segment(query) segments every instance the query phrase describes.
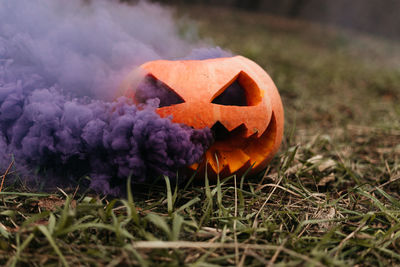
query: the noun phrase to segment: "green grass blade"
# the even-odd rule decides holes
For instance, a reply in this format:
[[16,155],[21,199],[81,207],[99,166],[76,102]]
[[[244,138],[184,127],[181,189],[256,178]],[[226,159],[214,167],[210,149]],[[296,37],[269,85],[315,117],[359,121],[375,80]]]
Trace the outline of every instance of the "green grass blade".
[[69,266],[65,258],[60,250],[56,244],[56,243],[52,236],[48,230],[44,225],[39,225],[38,228],[43,234],[47,239],[49,243],[53,248],[56,253],[59,257],[63,265],[63,266],[67,267]]

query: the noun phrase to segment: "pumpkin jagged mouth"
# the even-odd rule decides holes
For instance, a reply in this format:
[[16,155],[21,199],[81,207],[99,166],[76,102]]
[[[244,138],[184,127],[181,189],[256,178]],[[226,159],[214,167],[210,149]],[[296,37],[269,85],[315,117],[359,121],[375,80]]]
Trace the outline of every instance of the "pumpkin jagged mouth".
[[[266,131],[258,138],[256,133],[246,138],[247,127],[243,124],[230,131],[221,123],[218,120],[211,128],[214,135],[215,142],[211,146],[204,155],[203,161],[199,164],[205,166],[207,162],[207,169],[210,174],[218,174],[223,175],[231,173],[243,174],[248,169],[251,167],[257,171],[262,171],[257,167],[262,166],[264,161],[269,160],[266,156],[269,155],[274,148],[274,145],[277,134],[276,120],[274,115],[272,115],[271,121]],[[198,163],[189,167],[192,169],[197,169],[199,165]]]

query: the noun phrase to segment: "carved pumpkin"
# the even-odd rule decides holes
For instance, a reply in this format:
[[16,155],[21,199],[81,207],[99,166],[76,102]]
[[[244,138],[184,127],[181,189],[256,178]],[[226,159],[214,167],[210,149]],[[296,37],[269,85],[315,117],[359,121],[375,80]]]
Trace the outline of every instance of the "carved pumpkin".
[[147,83],[153,83],[153,88],[159,88],[155,90],[131,90],[130,96],[137,102],[144,102],[150,98],[159,97],[161,102],[157,112],[161,117],[172,116],[173,122],[182,123],[197,129],[208,127],[214,130],[215,142],[208,150],[205,155],[202,163],[190,166],[191,170],[199,167],[200,172],[204,172],[206,163],[209,176],[214,177],[218,174],[225,176],[233,174],[241,174],[253,165],[250,175],[260,171],[265,168],[279,148],[283,134],[283,123],[284,119],[282,103],[276,87],[270,77],[262,68],[252,61],[241,56],[203,60],[168,61],[164,60],[151,61],[142,65],[141,69],[147,73]]

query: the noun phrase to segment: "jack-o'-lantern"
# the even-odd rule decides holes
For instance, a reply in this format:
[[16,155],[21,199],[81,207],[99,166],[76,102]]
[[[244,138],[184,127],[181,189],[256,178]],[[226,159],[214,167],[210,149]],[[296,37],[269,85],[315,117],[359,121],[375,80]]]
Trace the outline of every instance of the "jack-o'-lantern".
[[145,71],[148,85],[147,89],[127,92],[137,102],[144,102],[150,98],[159,97],[160,105],[156,112],[162,117],[172,116],[172,122],[182,123],[197,129],[208,127],[212,129],[214,133],[215,141],[205,154],[201,163],[190,166],[193,170],[198,168],[202,173],[207,168],[208,176],[214,177],[218,174],[225,176],[233,174],[241,174],[251,167],[250,175],[258,172],[265,168],[279,148],[283,134],[283,109],[280,97],[276,87],[267,73],[254,62],[241,56],[201,60],[191,60],[173,61],[161,60],[153,61],[143,64],[140,68]]

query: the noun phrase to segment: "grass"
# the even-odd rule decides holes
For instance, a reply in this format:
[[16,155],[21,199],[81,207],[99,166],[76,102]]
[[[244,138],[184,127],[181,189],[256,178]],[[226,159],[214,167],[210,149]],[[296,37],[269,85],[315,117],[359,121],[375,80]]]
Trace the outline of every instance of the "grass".
[[280,90],[285,107],[286,123],[286,135],[280,152],[264,173],[256,177],[221,177],[217,184],[210,184],[206,179],[201,185],[188,182],[180,187],[173,186],[166,177],[162,184],[136,186],[128,199],[112,199],[90,194],[60,191],[53,194],[33,193],[24,188],[5,187],[0,194],[0,264],[11,266],[75,266],[117,266],[121,265],[164,266],[210,266],[227,265],[250,266],[272,265],[281,266],[383,266],[400,265],[400,105],[400,80],[398,43],[298,21],[290,21],[270,16],[217,8],[183,7],[178,10],[197,22],[200,38],[210,38],[218,45],[254,59],[269,72]]

